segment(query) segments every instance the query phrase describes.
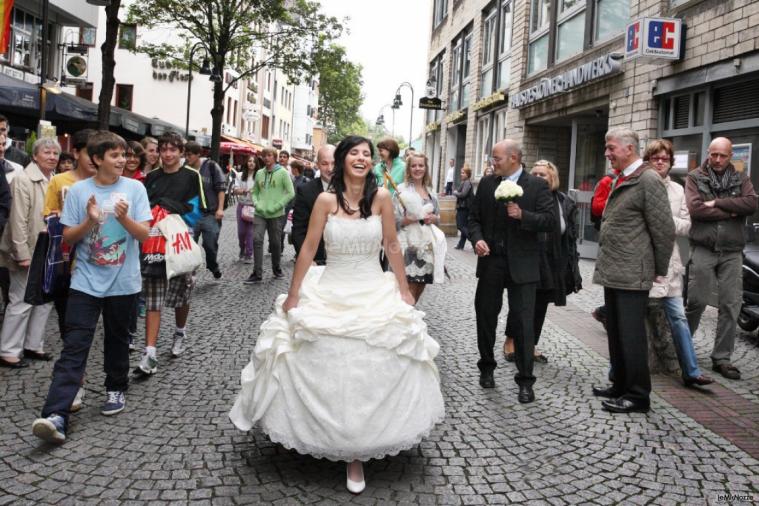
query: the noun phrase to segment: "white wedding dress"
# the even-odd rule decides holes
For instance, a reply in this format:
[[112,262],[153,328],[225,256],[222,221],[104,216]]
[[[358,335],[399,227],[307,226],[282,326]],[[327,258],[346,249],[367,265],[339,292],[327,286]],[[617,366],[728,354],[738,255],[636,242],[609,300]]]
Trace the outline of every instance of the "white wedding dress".
[[330,215],[323,232],[328,262],[325,267],[311,267],[303,280],[298,307],[283,313],[284,294],[277,298],[274,311],[262,325],[251,360],[241,373],[241,390],[229,417],[240,430],[249,430],[257,422],[271,440],[301,453],[336,461],[368,460],[396,454],[419,443],[445,415],[437,368],[433,361],[439,350],[437,342],[430,337],[422,313],[402,301],[394,274],[382,272],[379,261],[382,232],[381,219],[374,215],[367,219],[348,219]]

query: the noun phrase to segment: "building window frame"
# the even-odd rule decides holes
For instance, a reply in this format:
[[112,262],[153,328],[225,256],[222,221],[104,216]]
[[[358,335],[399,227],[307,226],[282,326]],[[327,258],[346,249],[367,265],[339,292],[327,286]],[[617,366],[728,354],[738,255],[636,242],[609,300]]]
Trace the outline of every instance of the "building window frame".
[[[444,49],[437,55],[432,60],[429,65],[429,71],[428,78],[430,82],[434,83],[435,87],[435,91],[434,96],[439,98],[442,97],[445,84],[443,72],[443,68],[446,50]],[[426,123],[429,124],[442,118],[443,111],[437,110],[426,110]]]
[[491,116],[490,114],[479,117],[476,123],[475,164],[473,175],[476,180],[480,179],[484,173],[484,167],[489,157],[488,154],[488,145],[490,141],[491,132],[490,128],[491,122]]
[[433,30],[439,26],[447,19],[448,13],[448,0],[433,0],[433,22],[432,24]]
[[130,84],[116,84],[115,89],[115,102],[117,107],[130,111],[134,110],[133,109],[134,89],[134,85]]
[[452,42],[451,77],[449,91],[449,110],[454,111],[462,109],[468,106],[470,99],[470,89],[472,81],[471,62],[472,26],[471,24],[460,32]]

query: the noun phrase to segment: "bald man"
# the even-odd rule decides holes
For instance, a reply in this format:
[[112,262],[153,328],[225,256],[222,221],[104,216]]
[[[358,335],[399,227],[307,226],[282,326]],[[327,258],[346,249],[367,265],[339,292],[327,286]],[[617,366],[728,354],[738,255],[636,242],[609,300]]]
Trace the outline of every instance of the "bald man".
[[686,200],[692,223],[689,235],[691,251],[691,261],[686,314],[691,333],[695,334],[715,281],[718,287],[718,322],[714,346],[711,355],[713,369],[727,379],[737,380],[741,378],[740,371],[730,362],[734,347],[737,320],[741,306],[742,288],[742,251],[745,245],[744,228],[746,217],[752,215],[757,209],[757,195],[745,171],[738,172],[731,162],[732,144],[728,138],[719,137],[710,142],[707,158],[700,168],[690,172],[686,180],[685,191]]
[[[315,200],[322,191],[326,191],[331,181],[334,165],[334,158],[335,146],[325,144],[317,153],[317,167],[319,171],[320,177],[301,185],[297,187],[293,212],[292,239],[297,256],[305,239],[310,216]],[[314,260],[319,265],[323,265],[327,262],[323,239],[319,245]]]
[[[532,387],[536,379],[533,374],[534,354],[534,313],[536,288],[540,278],[538,233],[553,231],[554,222],[553,201],[547,182],[525,172],[522,167],[522,152],[519,144],[511,140],[504,140],[494,146],[492,152],[494,174],[482,178],[470,208],[469,223],[470,239],[478,256],[477,271],[478,282],[475,296],[480,378],[482,388],[493,388],[495,384],[493,375],[496,364],[494,353],[498,317],[502,308],[504,288],[508,293],[509,314],[513,317],[515,340],[515,359],[518,371],[514,378],[519,387],[518,401],[522,403],[534,402],[535,396]],[[499,184],[509,179],[523,188],[523,196],[508,204],[496,201],[494,193]]]

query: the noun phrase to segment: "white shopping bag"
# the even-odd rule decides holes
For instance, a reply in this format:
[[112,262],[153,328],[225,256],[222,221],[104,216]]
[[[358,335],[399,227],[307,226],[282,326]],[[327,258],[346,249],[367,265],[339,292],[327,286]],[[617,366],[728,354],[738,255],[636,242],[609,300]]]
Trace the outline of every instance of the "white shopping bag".
[[165,257],[167,280],[183,274],[191,273],[203,265],[203,258],[201,249],[191,235],[188,227],[180,215],[175,214],[171,214],[159,222],[157,226],[166,240],[166,248]]

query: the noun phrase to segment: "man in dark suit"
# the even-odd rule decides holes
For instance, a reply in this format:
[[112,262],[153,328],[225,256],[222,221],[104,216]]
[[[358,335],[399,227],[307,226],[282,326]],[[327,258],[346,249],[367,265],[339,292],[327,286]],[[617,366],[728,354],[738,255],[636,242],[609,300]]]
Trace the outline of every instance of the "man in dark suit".
[[[306,237],[309,220],[315,201],[320,193],[327,190],[331,180],[334,166],[334,155],[335,147],[331,145],[324,145],[317,153],[317,167],[320,172],[319,177],[297,187],[293,211],[292,240],[297,256]],[[324,265],[326,261],[326,254],[323,240],[321,240],[314,259],[317,265]]]
[[[480,385],[484,388],[494,388],[493,372],[496,366],[494,350],[498,317],[502,308],[504,288],[508,293],[509,313],[514,313],[515,357],[518,371],[514,378],[519,387],[518,401],[526,404],[535,400],[533,389],[534,337],[533,321],[536,287],[540,278],[538,232],[551,232],[555,219],[550,190],[545,181],[526,173],[522,167],[522,152],[518,143],[507,139],[496,144],[492,151],[494,175],[482,177],[470,210],[469,221],[470,239],[478,256],[477,272],[478,282],[475,298],[475,305],[479,353]],[[523,188],[524,195],[507,204],[496,200],[495,191],[499,184],[508,178]]]

